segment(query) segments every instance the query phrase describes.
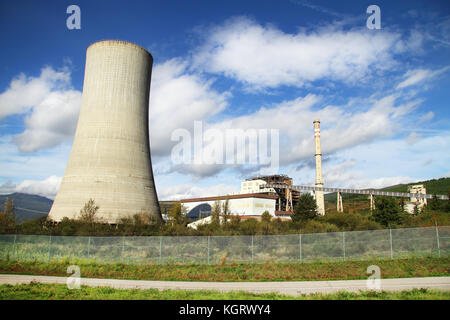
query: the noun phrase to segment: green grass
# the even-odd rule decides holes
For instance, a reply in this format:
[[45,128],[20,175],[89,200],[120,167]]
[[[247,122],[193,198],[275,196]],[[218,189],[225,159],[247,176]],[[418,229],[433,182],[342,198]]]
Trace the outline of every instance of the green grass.
[[116,289],[105,287],[91,287],[83,286],[79,289],[68,289],[67,286],[59,284],[46,284],[30,283],[32,284],[12,285],[0,285],[0,299],[5,300],[107,300],[255,300],[359,300],[420,300],[424,299],[441,300],[450,300],[450,292],[422,289],[418,289],[396,292],[387,292],[363,291],[358,293],[342,292],[330,294],[316,294],[293,296],[271,293],[257,294],[240,291],[230,292],[225,292],[201,290],[166,290],[160,291],[156,289],[141,290],[137,289]]
[[93,263],[68,261],[54,263],[32,262],[19,262],[0,260],[0,273],[7,274],[25,274],[63,276],[67,276],[66,270],[69,265],[75,264],[80,267],[82,277],[143,280],[209,281],[294,281],[367,279],[366,271],[368,266],[375,265],[380,266],[382,278],[424,277],[435,276],[449,276],[450,266],[450,257],[434,258],[428,257],[426,258],[411,258],[407,259],[355,261],[327,262],[320,262],[304,264],[296,263],[233,264],[219,265],[192,264],[188,265],[139,265],[109,264],[105,265]]

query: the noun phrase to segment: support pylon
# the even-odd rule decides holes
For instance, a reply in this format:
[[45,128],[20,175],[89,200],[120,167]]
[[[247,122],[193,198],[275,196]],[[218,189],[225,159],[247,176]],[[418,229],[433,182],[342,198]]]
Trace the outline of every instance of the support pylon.
[[372,194],[370,194],[370,211],[373,212],[371,211],[375,210],[375,208],[374,195]]
[[341,212],[345,211],[343,209],[342,194],[339,192],[337,192],[337,212]]

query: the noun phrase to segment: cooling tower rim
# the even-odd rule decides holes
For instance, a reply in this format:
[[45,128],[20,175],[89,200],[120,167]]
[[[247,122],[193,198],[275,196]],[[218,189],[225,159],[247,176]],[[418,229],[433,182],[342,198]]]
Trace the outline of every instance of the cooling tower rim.
[[92,43],[88,46],[87,50],[92,47],[98,45],[105,43],[107,43],[115,45],[124,45],[137,49],[141,50],[147,53],[152,59],[153,61],[153,57],[149,51],[143,47],[134,43],[127,41],[123,40],[109,39],[103,39],[105,40],[100,40]]

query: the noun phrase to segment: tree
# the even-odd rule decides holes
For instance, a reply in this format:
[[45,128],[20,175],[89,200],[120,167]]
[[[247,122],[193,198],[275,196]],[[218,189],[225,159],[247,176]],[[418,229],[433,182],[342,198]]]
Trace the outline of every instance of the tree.
[[373,217],[375,221],[387,227],[396,225],[401,224],[402,218],[402,211],[395,198],[389,197],[380,197],[376,199],[376,208],[373,214]]
[[271,222],[271,219],[272,217],[268,211],[267,210],[263,212],[261,216],[261,228],[262,234],[266,235],[275,233],[274,232],[274,228]]
[[79,220],[86,223],[93,224],[98,220],[96,216],[95,216],[99,208],[95,203],[94,199],[90,198],[88,201],[80,211],[80,216]]
[[435,193],[432,198],[432,199],[429,200],[428,204],[428,208],[435,211],[439,211],[441,208],[441,204],[439,200],[436,195]]
[[307,193],[300,196],[299,200],[294,209],[294,213],[291,217],[293,222],[304,222],[318,217],[318,211],[317,204],[315,200],[311,194]]
[[414,206],[413,211],[413,215],[416,216],[417,216],[420,212],[417,202]]
[[5,199],[5,201],[2,212],[0,212],[0,230],[4,232],[5,231],[10,231],[15,228],[16,224],[15,219],[15,208],[13,202],[13,198],[9,197]]
[[447,193],[448,199],[446,203],[444,208],[446,212],[450,212],[450,188],[449,188]]
[[400,200],[400,205],[402,212],[405,212],[405,206],[406,204],[405,205],[405,200],[402,196]]
[[224,220],[224,223],[227,223],[231,214],[231,212],[229,206],[229,200],[227,197],[225,201],[222,205],[222,212]]
[[167,215],[170,223],[176,225],[183,225],[187,224],[187,218],[186,216],[187,210],[183,204],[180,204],[182,203],[178,201],[173,204]]
[[216,223],[216,224],[220,223],[220,217],[221,209],[220,200],[216,200],[213,205],[212,209],[211,210],[211,215],[212,223]]

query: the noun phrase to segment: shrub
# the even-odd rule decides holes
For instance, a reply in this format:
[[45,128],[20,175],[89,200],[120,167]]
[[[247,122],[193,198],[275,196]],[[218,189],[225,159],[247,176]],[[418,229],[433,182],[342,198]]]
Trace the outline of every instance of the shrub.
[[341,231],[364,230],[364,228],[370,228],[370,230],[376,229],[380,229],[381,225],[374,221],[372,221],[366,216],[356,213],[349,214],[349,213],[334,212],[332,213],[328,213],[324,216],[320,218],[320,222],[321,221],[336,225]]
[[302,228],[302,233],[319,233],[332,232],[336,232],[340,231],[338,227],[337,226],[330,223],[318,221],[316,220],[310,220],[305,224],[303,230]]
[[268,211],[267,210],[263,212],[261,216],[261,220],[264,222],[270,223],[268,222],[270,222],[272,217]]
[[240,228],[241,234],[246,235],[254,235],[258,233],[259,225],[258,221],[255,219],[249,219],[240,223]]

